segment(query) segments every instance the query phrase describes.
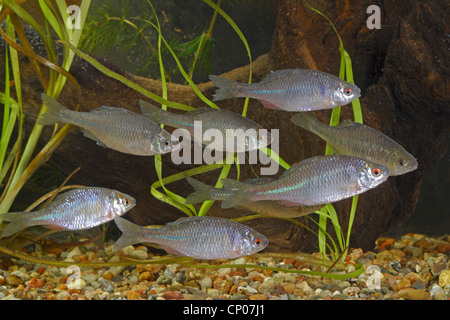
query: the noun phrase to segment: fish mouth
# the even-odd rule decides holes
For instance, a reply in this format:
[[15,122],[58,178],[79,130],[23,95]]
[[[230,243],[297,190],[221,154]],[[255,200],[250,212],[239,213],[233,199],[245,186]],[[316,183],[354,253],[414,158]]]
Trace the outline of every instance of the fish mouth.
[[179,142],[175,144],[172,144],[171,149],[170,147],[170,152],[176,151],[180,149],[181,147],[181,143]]

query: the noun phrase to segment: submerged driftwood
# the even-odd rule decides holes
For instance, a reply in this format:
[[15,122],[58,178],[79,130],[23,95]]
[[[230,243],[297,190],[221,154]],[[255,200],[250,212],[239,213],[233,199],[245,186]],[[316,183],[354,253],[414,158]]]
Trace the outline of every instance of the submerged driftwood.
[[[377,1],[382,10],[382,24],[380,30],[369,30],[366,26],[366,9],[373,1],[352,2],[340,0],[336,2],[317,1],[314,5],[334,22],[348,52],[352,58],[355,81],[363,91],[361,102],[365,124],[383,132],[401,144],[418,159],[419,169],[402,176],[392,177],[383,185],[360,196],[356,219],[353,226],[351,246],[370,249],[378,235],[397,227],[409,218],[417,203],[420,185],[427,169],[445,154],[445,137],[450,126],[449,99],[449,50],[445,33],[449,33],[448,20],[445,16],[446,6],[442,2],[404,1],[400,3],[389,1]],[[50,159],[50,163],[67,175],[80,165],[81,169],[72,179],[75,183],[114,188],[133,195],[137,200],[137,206],[125,216],[140,225],[163,224],[184,216],[182,212],[154,198],[150,193],[150,185],[157,180],[153,158],[131,156],[97,146],[94,141],[85,138],[78,128],[74,128]],[[277,21],[271,52],[258,58],[253,65],[253,81],[257,82],[272,70],[288,68],[310,68],[337,74],[340,61],[337,38],[327,21],[304,6],[302,2],[279,0],[277,4]],[[266,128],[280,128],[280,156],[289,163],[324,153],[325,143],[315,136],[289,123],[290,113],[266,109],[257,101],[250,100],[248,116]],[[82,87],[82,110],[90,110],[103,105],[122,107],[138,112],[138,100],[144,97],[120,83],[105,76],[83,61],[76,60],[71,71]],[[274,219],[257,219],[244,222],[266,235],[270,239],[269,251],[316,251],[317,236],[290,222]],[[39,109],[42,89],[30,67],[25,65],[21,70],[28,115],[33,119]],[[188,85],[168,84],[168,99],[196,107],[204,106]],[[141,77],[116,70],[156,94],[161,95],[161,85],[159,81]],[[163,158],[163,177],[180,172],[195,166],[173,164],[168,154]],[[70,108],[75,108],[77,93],[69,82],[58,100]],[[222,210],[217,202],[210,210],[211,215],[226,217],[238,217],[248,213],[235,209]],[[335,204],[342,225],[346,230],[351,199]],[[187,182],[183,180],[167,186],[172,191],[185,197],[193,191]],[[242,67],[222,75],[230,79],[245,82],[248,78],[248,67]],[[243,103],[242,99],[219,101],[222,108],[239,112]],[[216,170],[195,177],[207,183],[213,184],[220,173]],[[210,99],[215,89],[210,81],[197,86]],[[250,166],[242,166],[241,178],[252,178]],[[342,107],[342,118],[351,119],[351,106]],[[322,111],[315,113],[324,122],[328,122],[330,111]],[[299,221],[315,230],[314,224],[303,216]],[[47,127],[41,140],[46,142],[53,129]],[[236,173],[232,170],[230,178]]]

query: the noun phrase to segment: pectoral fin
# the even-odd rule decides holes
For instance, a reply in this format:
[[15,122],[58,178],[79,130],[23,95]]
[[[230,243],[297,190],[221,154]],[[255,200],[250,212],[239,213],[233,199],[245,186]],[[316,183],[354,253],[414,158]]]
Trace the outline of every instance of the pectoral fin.
[[95,141],[100,146],[107,148],[110,148],[105,144],[98,138],[95,135],[88,131],[84,129],[81,129],[83,133],[84,136]]

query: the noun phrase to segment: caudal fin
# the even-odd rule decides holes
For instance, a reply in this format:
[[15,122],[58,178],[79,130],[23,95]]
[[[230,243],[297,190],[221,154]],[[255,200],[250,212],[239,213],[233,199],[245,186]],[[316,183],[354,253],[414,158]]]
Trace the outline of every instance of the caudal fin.
[[213,100],[214,101],[233,98],[239,97],[237,95],[237,83],[231,80],[221,77],[213,75],[209,75],[209,79],[213,81],[214,85],[218,88],[215,93]]
[[67,108],[51,97],[47,95],[43,92],[41,96],[42,101],[48,109],[47,113],[42,114],[40,118],[37,121],[38,124],[43,125],[49,125],[57,123],[64,123],[63,119],[62,114]]
[[186,178],[188,182],[195,190],[194,192],[187,197],[185,203],[188,204],[193,204],[206,201],[211,199],[209,190],[212,187],[202,182],[190,177],[188,177]]
[[290,121],[294,123],[296,125],[304,129],[309,131],[314,132],[314,127],[320,126],[321,124],[314,116],[311,112],[300,112],[291,117]]
[[168,112],[147,102],[143,100],[139,100],[139,104],[141,111],[142,115],[148,118],[154,122],[160,124],[164,124],[165,120],[165,116]]
[[226,191],[232,194],[226,198],[222,203],[221,208],[229,208],[238,206],[251,201],[248,191],[249,186],[244,183],[235,180],[229,179],[221,179],[223,186]]
[[3,230],[1,238],[7,237],[20,231],[28,227],[29,226],[26,212],[13,212],[9,213],[4,213],[0,215],[0,219],[9,222]]
[[143,239],[142,232],[143,227],[135,224],[123,218],[119,217],[115,217],[114,220],[117,226],[122,233],[121,237],[115,242],[114,249],[118,250],[131,245],[142,242],[145,242],[145,239]]

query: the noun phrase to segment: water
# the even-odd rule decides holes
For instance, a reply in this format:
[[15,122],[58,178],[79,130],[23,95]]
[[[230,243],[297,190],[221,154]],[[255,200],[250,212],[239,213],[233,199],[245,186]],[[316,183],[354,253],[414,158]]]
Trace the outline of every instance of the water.
[[[448,194],[450,180],[448,173],[450,158],[449,151],[437,164],[429,168],[421,187],[421,191],[416,210],[411,214],[411,218],[398,228],[388,233],[390,235],[401,235],[408,232],[414,232],[435,235],[441,235],[450,232],[450,212],[444,200]],[[158,14],[164,36],[175,47],[177,43],[185,42],[198,36],[209,27],[214,10],[199,0],[156,0],[152,2]],[[275,25],[275,2],[270,0],[224,1],[221,6],[234,20],[245,36],[251,49],[253,60],[262,54],[270,52]],[[194,83],[206,81],[209,73],[220,74],[248,64],[249,60],[245,48],[236,33],[222,17],[218,16],[213,32],[213,40],[211,50],[211,70],[204,72],[200,69],[194,73]],[[106,58],[113,63],[130,72],[139,74],[146,77],[159,78],[159,70],[157,64],[147,70],[140,70],[148,61],[149,57],[148,52],[136,48],[120,49],[114,46],[104,52],[96,54]],[[127,17],[139,17],[146,20],[151,12],[146,1],[131,1]],[[169,72],[176,67],[171,56],[166,52],[163,58],[166,67]],[[122,6],[121,0],[109,1],[120,13]],[[154,45],[157,34],[148,28],[148,36]],[[171,80],[175,82],[183,83],[183,78],[179,74]],[[91,7],[105,1],[94,0]],[[58,185],[52,181],[52,187]],[[13,205],[21,207],[20,203]]]
[[[152,2],[159,19],[163,35],[175,50],[176,44],[185,43],[207,31],[210,25],[214,12],[212,8],[201,1],[195,0],[157,0]],[[234,21],[241,30],[249,44],[253,60],[270,51],[275,24],[275,3],[270,0],[248,0],[230,1],[221,2],[221,7]],[[245,47],[231,26],[219,15],[216,20],[212,33],[212,39],[211,57],[212,68],[209,73],[218,74],[249,64],[249,59]],[[141,71],[140,69],[148,62],[149,52],[136,50],[132,47],[121,50],[111,46],[103,55],[126,70],[144,76],[156,78],[160,77],[159,68],[155,62],[154,67],[150,70]],[[145,20],[152,14],[151,8],[146,1],[129,1],[127,17],[138,17]],[[194,74],[194,82],[208,81],[208,73],[198,69]],[[163,60],[167,71],[177,68],[171,56],[165,54]],[[150,27],[144,33],[156,44],[157,32]],[[122,11],[122,2],[118,0],[108,1],[120,15]],[[106,2],[99,0],[93,0],[92,7]],[[178,75],[173,79],[177,82],[183,82],[184,78]],[[134,23],[138,21],[131,19]],[[149,47],[144,47],[147,51]]]
[[[385,235],[398,236],[408,232],[424,233],[431,235],[440,235],[450,232],[450,210],[445,202],[450,184],[450,177],[448,173],[450,162],[450,156],[449,151],[438,163],[430,167],[421,186],[419,200],[416,208],[409,220],[395,230],[390,231]],[[251,49],[253,60],[265,53],[270,52],[275,24],[275,2],[268,0],[249,0],[245,1],[223,1],[221,6],[234,20],[245,36]],[[158,14],[166,39],[177,39],[182,42],[199,35],[208,28],[213,14],[213,9],[200,1],[194,0],[181,1],[177,0],[157,0],[152,2]],[[213,32],[214,39],[211,52],[212,62],[212,74],[219,74],[248,64],[248,56],[240,39],[224,19],[218,16]],[[130,60],[130,51],[121,51],[111,47],[105,55],[109,60],[118,64],[129,71],[149,77],[159,78],[159,70],[139,72],[139,64],[146,55],[139,52],[131,52],[133,56]],[[129,11],[129,16],[138,16],[145,18],[142,13],[148,11],[148,5],[145,1],[141,2],[135,1]],[[207,81],[207,73],[200,71],[194,74],[194,82]],[[171,61],[171,57],[167,56],[164,61],[173,68],[176,66]],[[110,2],[120,9],[121,2],[117,0]],[[183,78],[175,78],[174,81],[182,82]],[[92,1],[94,5],[103,1]]]
[[439,236],[450,233],[450,209],[446,202],[449,195],[450,185],[450,175],[447,173],[450,166],[450,139],[448,139],[447,147],[447,151],[444,157],[434,165],[429,168],[425,176],[420,189],[420,194],[416,209],[408,220],[395,230],[387,233],[384,235],[397,237],[409,232],[416,233],[420,233],[432,236]]

